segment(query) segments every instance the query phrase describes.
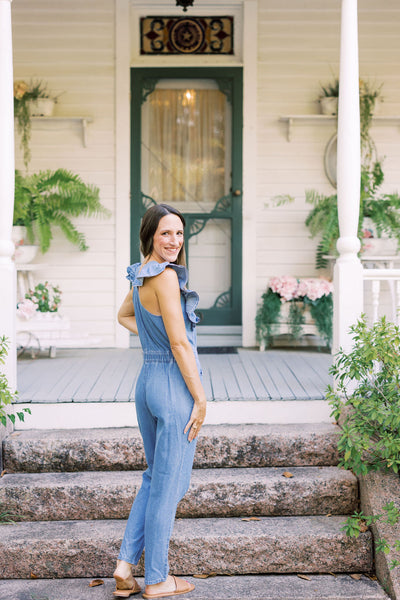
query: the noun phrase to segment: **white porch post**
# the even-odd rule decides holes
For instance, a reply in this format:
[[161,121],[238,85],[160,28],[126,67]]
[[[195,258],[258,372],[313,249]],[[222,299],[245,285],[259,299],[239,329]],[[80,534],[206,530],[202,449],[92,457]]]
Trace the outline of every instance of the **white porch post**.
[[337,176],[338,210],[340,235],[337,245],[339,256],[334,269],[334,328],[333,351],[336,352],[341,347],[347,352],[351,347],[351,338],[348,332],[349,328],[360,316],[363,306],[363,285],[362,266],[357,254],[360,248],[360,242],[357,236],[360,202],[360,126],[358,48],[357,0],[342,0],[341,27],[339,104],[338,115]]
[[15,331],[16,311],[16,273],[12,256],[15,249],[11,239],[14,197],[14,126],[13,93],[12,33],[11,28],[11,0],[0,0],[0,336],[6,335],[10,341],[9,353],[5,368],[11,390],[16,389],[16,335]]

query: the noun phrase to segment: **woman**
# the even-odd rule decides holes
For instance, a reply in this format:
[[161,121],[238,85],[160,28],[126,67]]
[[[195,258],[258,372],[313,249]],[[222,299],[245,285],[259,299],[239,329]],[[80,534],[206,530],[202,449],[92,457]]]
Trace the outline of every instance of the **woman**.
[[137,564],[145,547],[145,592],[142,597],[149,599],[182,594],[194,590],[194,585],[168,574],[168,548],[177,505],[188,489],[197,437],[206,415],[206,399],[200,377],[201,372],[197,354],[195,325],[198,319],[194,312],[198,302],[198,294],[186,289],[187,274],[184,247],[184,219],[179,211],[165,204],[151,206],[144,216],[140,231],[141,252],[145,258],[143,264],[137,263],[128,268],[128,277],[134,289],[128,293],[118,313],[119,323],[135,334],[139,334],[143,351],[144,363],[136,385],[135,400],[138,421],[143,441],[148,469],[143,473],[142,485],[134,501],[125,532],[114,576],[117,586],[114,596],[127,597],[142,591],[132,576],[131,565]]

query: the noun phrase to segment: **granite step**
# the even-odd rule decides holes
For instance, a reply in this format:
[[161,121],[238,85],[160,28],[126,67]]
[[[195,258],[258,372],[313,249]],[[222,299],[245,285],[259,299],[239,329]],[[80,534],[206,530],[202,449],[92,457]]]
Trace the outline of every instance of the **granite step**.
[[[268,468],[194,469],[190,488],[178,507],[177,516],[181,518],[219,516],[223,517],[261,515],[265,516],[343,514],[352,513],[358,506],[358,485],[356,477],[350,472],[334,467],[276,467]],[[142,471],[92,472],[79,473],[7,474],[0,479],[0,503],[12,513],[17,521],[24,520],[41,521],[85,519],[124,519],[128,517],[132,502],[141,484]],[[284,473],[290,473],[293,477],[284,477]]]
[[[194,466],[198,468],[296,466],[336,466],[339,461],[337,446],[338,427],[328,423],[311,423],[313,424],[271,425],[209,425],[203,427],[198,443]],[[126,470],[139,470],[145,467],[143,448],[138,428],[111,428],[109,429],[43,430],[31,430],[14,433],[3,442],[4,468],[9,472],[44,472]]]
[[[187,598],[191,600],[246,600],[250,598],[257,600],[390,600],[377,581],[372,580],[364,575],[358,580],[346,575],[310,575],[309,580],[293,575],[221,576],[204,579],[186,577],[189,581],[195,584],[196,588]],[[34,580],[20,580],[0,580],[0,597],[9,600],[55,599],[61,600],[110,600],[115,586],[114,579],[104,579],[104,584],[94,588],[89,587],[90,579]],[[138,579],[139,585],[144,586],[143,579]]]
[[[245,521],[240,518],[210,518],[177,520],[170,544],[170,567],[172,573],[181,574],[215,573],[219,575],[228,574],[316,573],[371,572],[373,567],[372,540],[370,532],[362,533],[357,539],[348,537],[340,530],[345,516],[311,516],[307,517],[260,517],[256,520]],[[95,522],[91,521],[33,522],[2,526],[0,542],[0,578],[45,578],[75,578],[86,577],[90,571],[92,577],[111,577],[126,524],[125,520],[100,520]],[[143,562],[134,568],[137,575],[143,575]]]

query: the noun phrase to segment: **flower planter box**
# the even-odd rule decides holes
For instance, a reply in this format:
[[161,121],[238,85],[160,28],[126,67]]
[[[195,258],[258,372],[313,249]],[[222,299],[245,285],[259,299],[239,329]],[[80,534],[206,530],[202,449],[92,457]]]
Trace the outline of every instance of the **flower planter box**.
[[319,346],[330,345],[332,330],[332,314],[333,310],[332,297],[332,283],[325,279],[317,278],[298,279],[290,276],[272,277],[268,284],[267,289],[262,298],[262,304],[258,310],[256,320],[257,337],[260,342],[260,350],[264,350],[278,336],[289,335],[292,341],[298,343],[305,336],[313,335]]
[[271,323],[271,332],[270,336],[271,338],[268,344],[266,342],[263,338],[260,343],[260,351],[265,351],[267,347],[274,344],[279,336],[289,336],[291,343],[297,343],[300,345],[305,336],[314,336],[318,346],[326,344],[320,339],[320,335],[314,321],[311,316],[309,307],[305,306],[303,314],[305,321],[301,326],[301,334],[297,339],[292,336],[292,327],[289,316],[289,302],[282,304],[279,322]]

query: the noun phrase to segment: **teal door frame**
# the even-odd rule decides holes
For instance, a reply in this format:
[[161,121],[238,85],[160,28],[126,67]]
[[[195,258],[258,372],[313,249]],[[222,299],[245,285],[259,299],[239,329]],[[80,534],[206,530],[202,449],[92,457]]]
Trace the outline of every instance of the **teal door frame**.
[[227,97],[232,107],[232,162],[231,185],[229,193],[218,201],[211,213],[184,213],[187,226],[185,230],[186,250],[189,255],[189,239],[200,232],[210,219],[229,219],[231,223],[231,288],[219,296],[212,307],[208,309],[201,309],[202,325],[241,325],[242,319],[242,142],[243,114],[243,75],[241,67],[171,67],[141,68],[131,68],[131,262],[140,261],[139,238],[140,221],[145,211],[155,201],[142,194],[141,177],[141,109],[142,104],[153,90],[160,79],[212,79],[216,81],[220,89]]

